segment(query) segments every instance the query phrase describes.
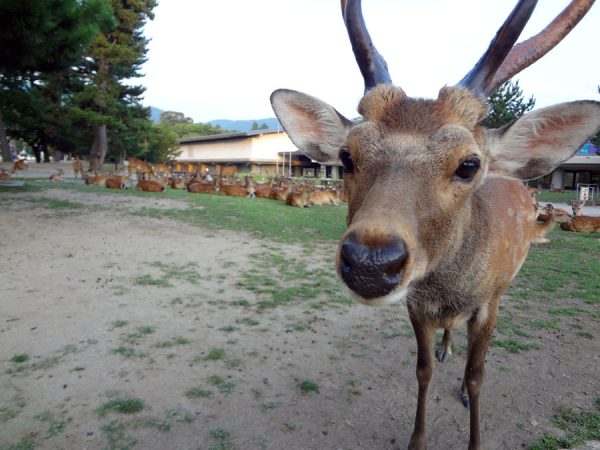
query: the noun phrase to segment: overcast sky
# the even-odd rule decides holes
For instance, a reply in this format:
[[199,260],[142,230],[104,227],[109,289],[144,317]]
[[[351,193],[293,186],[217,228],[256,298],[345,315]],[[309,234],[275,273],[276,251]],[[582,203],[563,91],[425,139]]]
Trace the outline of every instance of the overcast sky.
[[[216,119],[260,119],[274,116],[269,101],[271,91],[283,87],[302,91],[323,99],[349,118],[357,116],[356,107],[363,91],[363,81],[355,62],[341,16],[339,0],[159,0],[154,19],[145,27],[145,36],[150,38],[148,61],[143,67],[144,78],[140,81],[146,88],[144,104],[166,110],[178,111],[200,123]],[[393,81],[411,96],[433,98],[444,84],[456,84],[475,64],[516,2],[505,0],[363,0],[363,13],[375,45],[387,61]],[[553,50],[542,59],[516,76],[525,94],[536,98],[536,108],[566,101],[584,99],[600,100],[597,87],[600,83],[600,5],[595,5],[574,30]],[[538,5],[520,40],[536,34],[568,4],[568,0],[539,0]]]

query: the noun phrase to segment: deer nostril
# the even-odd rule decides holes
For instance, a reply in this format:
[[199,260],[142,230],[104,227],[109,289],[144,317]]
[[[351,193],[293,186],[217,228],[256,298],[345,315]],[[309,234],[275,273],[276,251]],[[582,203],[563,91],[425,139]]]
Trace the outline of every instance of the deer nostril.
[[394,289],[400,282],[408,257],[404,241],[398,238],[394,238],[374,247],[367,246],[359,242],[355,235],[351,234],[341,243],[340,256],[340,274],[345,283],[355,292],[367,299],[374,298],[386,295]]

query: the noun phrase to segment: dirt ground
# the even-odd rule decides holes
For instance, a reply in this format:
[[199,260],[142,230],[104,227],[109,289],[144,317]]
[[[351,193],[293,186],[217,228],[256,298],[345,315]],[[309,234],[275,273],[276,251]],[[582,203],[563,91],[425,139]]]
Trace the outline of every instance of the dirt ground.
[[[0,192],[0,448],[81,449],[128,448],[153,449],[406,449],[412,429],[417,387],[415,376],[416,345],[403,304],[375,309],[345,301],[341,285],[332,278],[334,243],[312,246],[281,244],[227,231],[209,231],[176,221],[167,216],[150,218],[135,214],[142,207],[163,209],[190,207],[185,201],[112,195],[55,189],[39,192]],[[545,434],[562,435],[550,419],[560,410],[575,408],[590,409],[600,392],[600,323],[585,324],[595,339],[584,339],[573,330],[536,330],[537,349],[516,354],[490,347],[482,396],[482,432],[486,450],[527,448]],[[428,419],[430,449],[459,449],[468,447],[468,412],[458,398],[465,358],[459,350],[450,362],[437,365],[430,392]],[[332,302],[330,292],[309,300],[300,296],[274,308],[259,308],[266,295],[248,281],[277,258],[288,271],[302,270],[303,281],[273,274],[273,279],[292,286],[321,277],[340,291]],[[125,400],[141,400],[140,412],[119,413],[114,406]],[[464,345],[464,333],[456,336],[457,349]]]

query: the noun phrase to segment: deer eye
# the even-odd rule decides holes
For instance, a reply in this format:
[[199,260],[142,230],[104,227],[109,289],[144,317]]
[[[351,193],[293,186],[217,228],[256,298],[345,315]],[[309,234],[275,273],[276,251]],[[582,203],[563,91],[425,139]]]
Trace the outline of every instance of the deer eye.
[[342,148],[339,153],[339,156],[346,172],[351,173],[355,172],[354,171],[354,165],[350,154],[348,150],[344,148]]
[[467,182],[471,181],[477,173],[480,167],[480,160],[477,156],[472,156],[467,159],[461,162],[459,166],[456,170],[454,175],[454,179],[458,181]]

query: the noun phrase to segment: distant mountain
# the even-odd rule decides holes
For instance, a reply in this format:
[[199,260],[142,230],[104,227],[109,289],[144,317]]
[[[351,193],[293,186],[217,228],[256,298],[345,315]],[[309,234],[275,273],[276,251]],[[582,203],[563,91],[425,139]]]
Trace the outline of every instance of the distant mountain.
[[268,130],[277,130],[282,128],[277,119],[273,117],[273,118],[258,119],[250,120],[229,120],[227,119],[213,120],[209,122],[213,127],[219,125],[222,129],[234,131],[243,131],[241,132],[251,131],[253,124],[257,123],[260,128],[263,124],[267,124]]
[[160,122],[160,114],[165,111],[152,106],[150,106],[151,114],[151,121],[155,124],[161,123]]

